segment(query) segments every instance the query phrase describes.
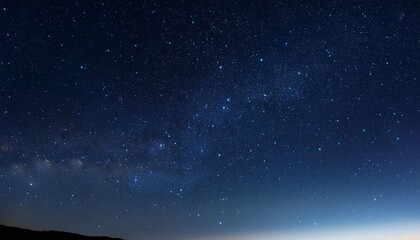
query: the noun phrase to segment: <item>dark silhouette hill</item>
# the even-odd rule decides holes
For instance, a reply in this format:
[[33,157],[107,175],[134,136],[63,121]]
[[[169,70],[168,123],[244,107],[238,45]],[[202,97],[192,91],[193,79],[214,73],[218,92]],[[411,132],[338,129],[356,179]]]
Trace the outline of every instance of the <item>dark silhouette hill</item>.
[[54,231],[36,231],[14,227],[7,226],[3,225],[0,225],[0,239],[5,240],[64,240],[123,240],[119,238],[104,237],[102,236],[85,236],[78,234],[66,232]]

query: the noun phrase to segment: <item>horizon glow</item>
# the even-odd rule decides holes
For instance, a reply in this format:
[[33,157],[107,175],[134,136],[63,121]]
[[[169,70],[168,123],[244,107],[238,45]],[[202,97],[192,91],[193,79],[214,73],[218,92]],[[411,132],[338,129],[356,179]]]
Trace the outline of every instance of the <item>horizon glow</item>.
[[255,234],[235,235],[229,235],[200,238],[193,238],[190,240],[420,240],[420,222],[398,222],[396,223],[386,223],[382,225],[365,226],[335,227],[320,229],[316,229],[296,231],[289,231],[262,233]]

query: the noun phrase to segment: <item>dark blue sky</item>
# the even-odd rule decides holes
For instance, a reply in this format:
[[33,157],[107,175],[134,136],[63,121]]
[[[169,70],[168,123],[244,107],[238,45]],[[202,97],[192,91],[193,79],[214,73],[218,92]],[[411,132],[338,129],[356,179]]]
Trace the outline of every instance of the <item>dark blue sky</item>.
[[348,225],[420,220],[420,108],[419,5],[414,1],[306,1],[291,3],[284,1],[235,1],[64,1],[1,1],[0,7],[0,223],[38,229],[53,229],[123,237],[129,239],[163,239],[168,236],[236,234],[279,230],[327,228]]

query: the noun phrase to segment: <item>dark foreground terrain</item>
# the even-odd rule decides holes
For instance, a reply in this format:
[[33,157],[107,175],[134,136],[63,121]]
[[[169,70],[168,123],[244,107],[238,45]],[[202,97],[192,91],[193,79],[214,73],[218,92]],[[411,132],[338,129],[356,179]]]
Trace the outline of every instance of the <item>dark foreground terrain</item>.
[[122,240],[118,238],[102,237],[90,237],[72,233],[55,231],[36,231],[14,227],[5,226],[0,224],[0,239],[5,240],[30,240],[34,239],[38,240],[47,240],[51,239],[58,240]]

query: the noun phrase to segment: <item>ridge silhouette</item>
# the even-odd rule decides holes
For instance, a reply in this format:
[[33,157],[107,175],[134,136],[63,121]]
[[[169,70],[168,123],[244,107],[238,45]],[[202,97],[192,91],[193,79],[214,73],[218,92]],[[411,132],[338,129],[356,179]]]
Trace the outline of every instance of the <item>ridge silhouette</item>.
[[47,240],[51,239],[51,240],[55,239],[64,240],[123,240],[120,238],[116,238],[101,236],[85,236],[80,234],[50,230],[48,231],[38,231],[26,229],[15,227],[0,225],[0,239],[9,240]]

